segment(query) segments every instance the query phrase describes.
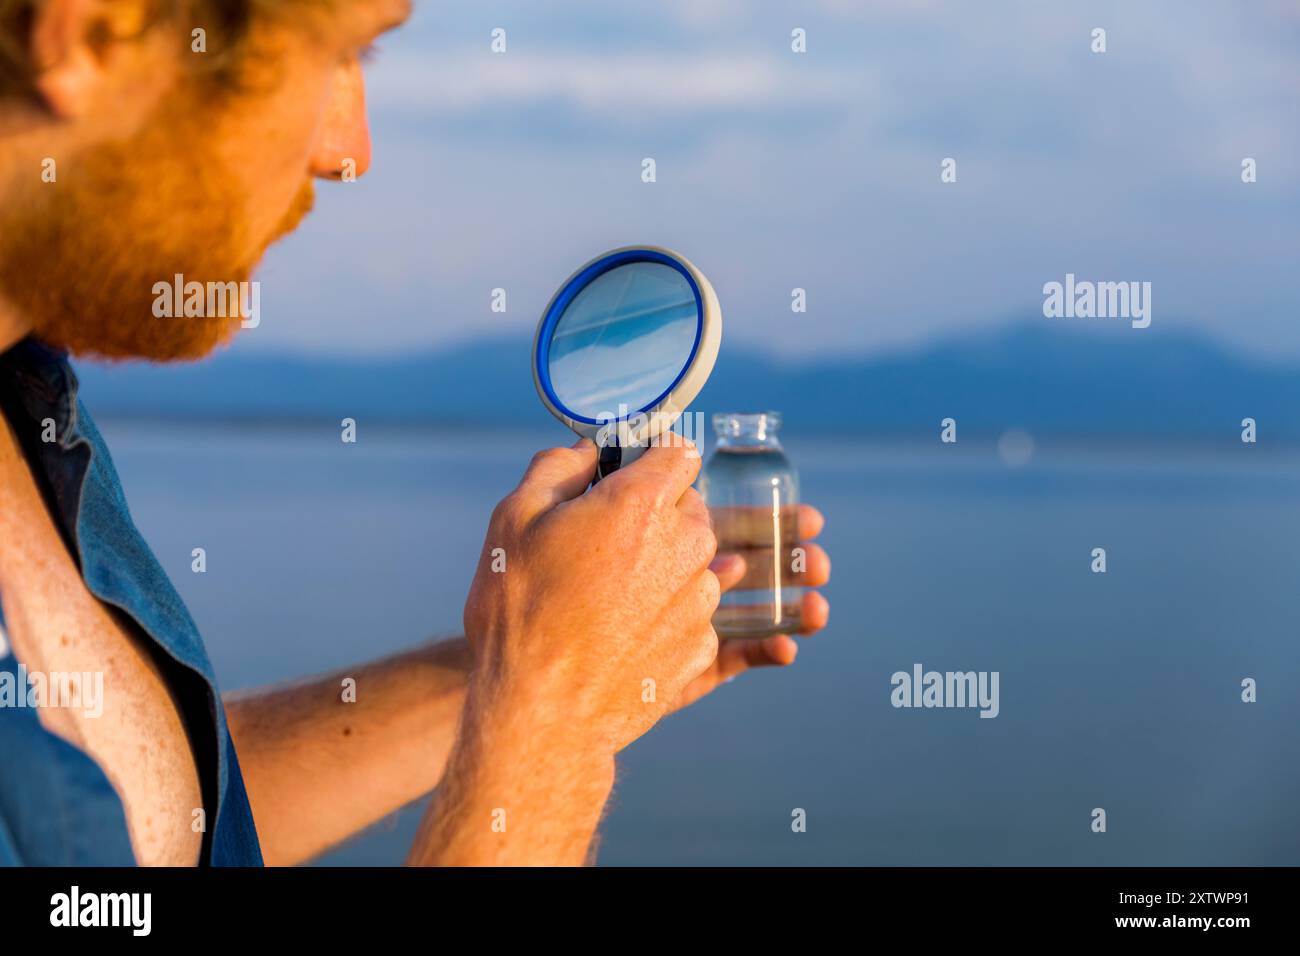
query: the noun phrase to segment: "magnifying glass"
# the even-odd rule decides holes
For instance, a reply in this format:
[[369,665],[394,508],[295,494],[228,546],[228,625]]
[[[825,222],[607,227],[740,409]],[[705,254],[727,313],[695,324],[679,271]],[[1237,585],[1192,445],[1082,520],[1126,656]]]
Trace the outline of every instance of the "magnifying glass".
[[573,273],[560,287],[541,316],[534,342],[534,380],[541,401],[565,426],[595,442],[600,449],[597,481],[635,459],[655,438],[668,430],[704,386],[715,364],[721,338],[721,311],[715,292],[703,274],[684,257],[668,249],[650,246],[619,248],[596,257]]

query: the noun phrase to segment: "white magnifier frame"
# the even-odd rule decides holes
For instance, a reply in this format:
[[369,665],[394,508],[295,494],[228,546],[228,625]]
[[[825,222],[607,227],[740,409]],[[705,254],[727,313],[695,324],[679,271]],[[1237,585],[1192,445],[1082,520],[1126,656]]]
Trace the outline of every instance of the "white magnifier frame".
[[[707,278],[686,258],[673,250],[655,246],[627,246],[605,252],[580,267],[561,285],[544,310],[535,334],[533,348],[533,378],[540,400],[556,418],[573,431],[594,441],[601,450],[598,479],[635,459],[658,436],[668,431],[705,385],[715,365],[722,335],[722,316],[717,296]],[[557,396],[549,375],[549,351],[551,338],[564,313],[578,293],[608,271],[637,262],[652,262],[672,267],[688,280],[697,302],[697,330],[691,354],[680,373],[662,394],[642,408],[619,410],[615,417],[604,421],[587,417],[566,408]]]

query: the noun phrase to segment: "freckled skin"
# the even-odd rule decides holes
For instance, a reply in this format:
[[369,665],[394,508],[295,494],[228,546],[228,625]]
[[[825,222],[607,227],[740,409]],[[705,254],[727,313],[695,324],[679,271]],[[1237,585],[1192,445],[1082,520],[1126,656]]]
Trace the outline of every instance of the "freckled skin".
[[136,861],[143,865],[195,865],[203,836],[191,829],[192,811],[203,806],[198,777],[187,735],[173,699],[152,660],[133,631],[89,593],[51,518],[7,421],[0,416],[0,486],[5,490],[6,506],[0,510],[0,592],[13,652],[32,672],[103,672],[103,713],[95,718],[83,708],[42,707],[37,714],[46,729],[89,754],[99,765],[122,799]]

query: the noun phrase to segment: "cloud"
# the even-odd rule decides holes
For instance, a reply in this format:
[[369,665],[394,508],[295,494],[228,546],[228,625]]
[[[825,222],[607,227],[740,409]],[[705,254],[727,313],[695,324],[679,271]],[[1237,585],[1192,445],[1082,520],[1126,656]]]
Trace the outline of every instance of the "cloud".
[[[643,240],[678,247],[705,268],[725,302],[729,335],[786,351],[859,350],[930,338],[1040,307],[1042,282],[1066,273],[1153,281],[1164,321],[1201,325],[1246,348],[1297,352],[1294,225],[1300,204],[1300,131],[1293,119],[1300,83],[1300,18],[1293,6],[1263,5],[1249,17],[1197,0],[1145,4],[937,3],[928,11],[898,0],[885,3],[751,4],[583,5],[557,2],[492,9],[417,7],[420,24],[391,38],[369,76],[377,154],[370,177],[326,191],[308,232],[271,253],[280,266],[278,322],[264,322],[258,342],[337,349],[414,347],[508,326],[525,334],[557,283],[576,265],[604,248]],[[796,322],[789,311],[790,289],[807,287],[811,311]],[[489,30],[500,23],[510,28],[509,53],[489,52]],[[509,288],[510,315],[488,313],[488,290]],[[794,24],[808,28],[809,54],[792,54],[787,37]],[[1090,28],[1100,23],[1110,30],[1106,55],[1089,51]],[[1248,187],[1238,179],[1242,156],[1257,158],[1261,179]],[[659,180],[648,186],[640,177],[642,156],[657,157]],[[940,184],[939,162],[957,158],[959,182]]]
[[753,55],[675,54],[668,56],[653,54],[608,55],[554,52],[544,55],[509,53],[501,55],[459,54],[441,58],[413,57],[385,61],[381,79],[373,85],[371,97],[376,109],[423,113],[433,116],[502,108],[526,109],[538,105],[566,105],[584,112],[612,117],[649,112],[688,114],[787,107],[823,109],[830,105],[859,101],[870,86],[863,72],[800,67],[796,64]]

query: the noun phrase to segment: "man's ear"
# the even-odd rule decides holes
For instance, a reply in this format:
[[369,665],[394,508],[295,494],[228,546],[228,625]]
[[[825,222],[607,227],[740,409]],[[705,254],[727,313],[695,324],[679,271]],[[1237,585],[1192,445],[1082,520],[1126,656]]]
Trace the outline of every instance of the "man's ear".
[[47,0],[35,5],[30,40],[32,61],[35,67],[34,89],[51,112],[64,120],[79,116],[90,106],[105,80],[113,44],[133,36],[144,28],[144,4],[134,0]]

